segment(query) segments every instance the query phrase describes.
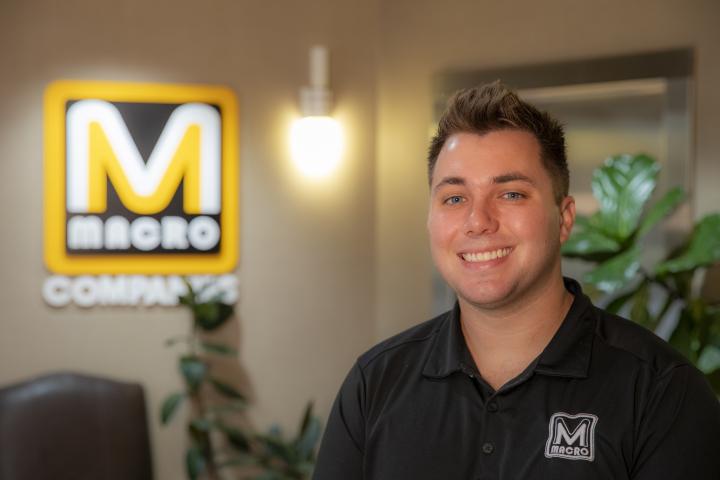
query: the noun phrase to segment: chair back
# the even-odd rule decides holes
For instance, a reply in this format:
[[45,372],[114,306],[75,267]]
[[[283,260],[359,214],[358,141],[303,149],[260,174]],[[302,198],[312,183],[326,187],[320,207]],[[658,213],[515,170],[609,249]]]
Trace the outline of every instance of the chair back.
[[0,389],[0,480],[152,480],[152,467],[144,392],[140,385],[70,373],[56,373]]

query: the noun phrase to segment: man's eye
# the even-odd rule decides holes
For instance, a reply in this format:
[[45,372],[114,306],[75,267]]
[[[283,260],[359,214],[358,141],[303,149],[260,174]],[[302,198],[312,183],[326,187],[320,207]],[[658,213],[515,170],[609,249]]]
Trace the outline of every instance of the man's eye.
[[462,196],[455,195],[447,198],[444,202],[445,204],[452,205],[458,204],[462,202],[463,200]]
[[507,192],[503,194],[503,198],[505,198],[509,200],[520,200],[525,198],[527,197],[523,194],[518,192]]

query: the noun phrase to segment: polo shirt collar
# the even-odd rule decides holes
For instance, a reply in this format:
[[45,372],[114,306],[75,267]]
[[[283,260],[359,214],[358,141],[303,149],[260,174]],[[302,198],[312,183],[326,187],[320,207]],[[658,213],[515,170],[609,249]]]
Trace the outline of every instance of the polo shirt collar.
[[[564,277],[565,288],[574,295],[574,300],[562,324],[547,346],[535,361],[534,372],[542,375],[586,378],[589,366],[596,319],[592,313],[592,305],[588,297],[584,295],[577,281]],[[468,373],[476,370],[472,357],[467,346],[461,329],[459,304],[456,302],[453,309],[445,313],[436,331],[436,338],[427,358],[423,371],[424,376],[432,378],[443,378],[457,371]]]
[[562,324],[547,346],[539,356],[535,372],[547,375],[583,378],[587,377],[590,361],[596,321],[590,299],[583,293],[579,283],[572,279],[565,277],[565,288],[574,295],[574,300]]
[[430,351],[423,370],[423,375],[433,378],[442,378],[458,371],[463,371],[474,364],[465,342],[460,323],[460,311],[458,302],[456,301],[453,309],[445,313],[438,327],[434,343]]

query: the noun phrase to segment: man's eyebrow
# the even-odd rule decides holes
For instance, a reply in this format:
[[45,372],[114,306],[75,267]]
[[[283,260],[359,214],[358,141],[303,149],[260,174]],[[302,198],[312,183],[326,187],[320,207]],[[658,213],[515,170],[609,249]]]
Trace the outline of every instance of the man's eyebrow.
[[446,185],[465,185],[465,182],[466,183],[464,179],[460,177],[454,177],[450,176],[452,177],[446,177],[441,180],[433,189],[433,190],[437,190],[443,186]]
[[494,184],[500,184],[507,183],[515,181],[520,181],[528,183],[534,186],[535,182],[529,177],[521,173],[517,172],[511,172],[493,177],[492,182]]
[[[535,182],[529,177],[519,172],[510,172],[493,177],[491,181],[492,184],[502,184],[517,181],[522,181],[534,186]],[[458,185],[462,186],[466,184],[465,178],[454,176],[450,176],[442,179],[433,189],[435,191],[446,185]]]

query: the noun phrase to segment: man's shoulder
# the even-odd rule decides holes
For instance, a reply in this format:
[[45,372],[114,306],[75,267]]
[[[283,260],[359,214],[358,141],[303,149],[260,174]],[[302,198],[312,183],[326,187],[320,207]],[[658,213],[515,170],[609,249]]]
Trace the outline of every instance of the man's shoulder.
[[437,333],[447,320],[450,312],[446,312],[431,319],[407,329],[380,342],[358,357],[357,363],[361,368],[365,368],[379,361],[388,360],[395,358],[406,358],[423,355],[431,345]]
[[648,329],[634,322],[596,307],[594,308],[598,319],[595,334],[605,348],[620,354],[652,371],[656,376],[660,376],[680,366],[691,366],[691,363],[664,340]]

